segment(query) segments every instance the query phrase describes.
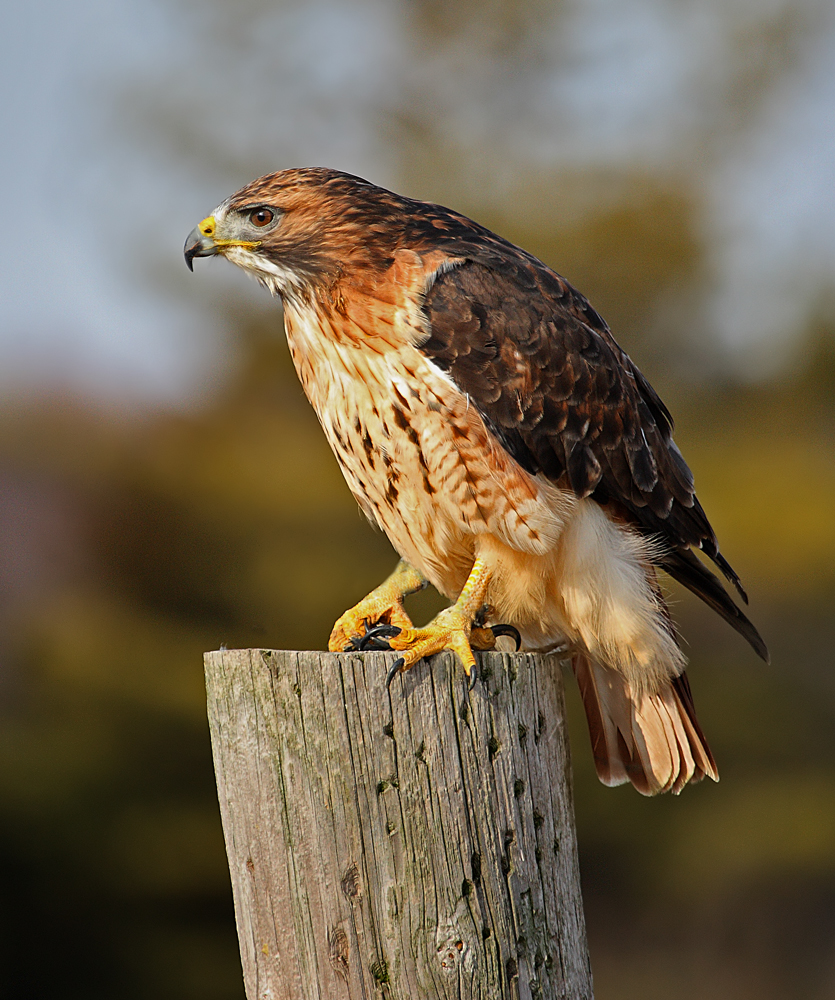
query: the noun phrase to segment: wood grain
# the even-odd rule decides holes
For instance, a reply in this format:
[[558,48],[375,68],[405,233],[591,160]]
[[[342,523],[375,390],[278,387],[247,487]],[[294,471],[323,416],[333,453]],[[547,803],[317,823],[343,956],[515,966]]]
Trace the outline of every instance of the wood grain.
[[440,655],[395,678],[389,693],[383,683],[394,653],[340,654],[262,650],[229,650],[205,654],[209,720],[248,1000],[311,1000],[315,998],[566,998],[587,1000],[592,991],[579,882],[561,676],[556,660],[533,654],[480,654],[481,680],[470,693],[450,653]]

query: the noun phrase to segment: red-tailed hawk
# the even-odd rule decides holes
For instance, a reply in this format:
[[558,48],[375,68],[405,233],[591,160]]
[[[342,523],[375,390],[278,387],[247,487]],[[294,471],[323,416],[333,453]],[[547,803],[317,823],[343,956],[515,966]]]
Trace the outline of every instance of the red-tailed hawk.
[[[608,785],[630,781],[643,794],[672,790],[718,772],[696,718],[679,644],[656,577],[660,567],[698,595],[744,636],[763,659],[768,653],[758,632],[692,549],[702,549],[745,599],[738,577],[718,550],[716,537],[695,494],[692,474],[672,439],[673,418],[586,299],[542,262],[474,222],[446,208],[402,197],[346,173],[317,168],[280,171],[255,180],[230,197],[192,231],[185,245],[186,261],[221,253],[283,299],[287,338],[297,371],[352,492],[367,516],[385,531],[402,560],[390,578],[336,622],[329,644],[332,651],[381,644],[403,652],[394,667],[401,670],[442,649],[455,650],[469,675],[476,663],[471,648],[490,648],[497,633],[517,630],[527,650],[563,649],[570,658],[584,700],[599,778]],[[403,597],[428,583],[455,602],[424,628],[414,628],[402,606]]]

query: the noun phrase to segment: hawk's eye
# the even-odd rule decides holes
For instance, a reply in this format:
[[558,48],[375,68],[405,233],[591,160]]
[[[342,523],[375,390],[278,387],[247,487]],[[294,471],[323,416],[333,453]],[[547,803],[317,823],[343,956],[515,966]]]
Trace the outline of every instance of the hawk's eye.
[[260,208],[254,210],[249,217],[251,224],[259,228],[262,228],[270,224],[273,220],[274,214],[271,210],[264,208]]

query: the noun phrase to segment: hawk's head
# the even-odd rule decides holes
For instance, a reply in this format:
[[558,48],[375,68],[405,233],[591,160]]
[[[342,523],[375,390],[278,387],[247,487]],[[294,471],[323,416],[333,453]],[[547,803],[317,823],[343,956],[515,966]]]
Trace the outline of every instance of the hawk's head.
[[275,294],[294,297],[319,284],[331,285],[345,269],[357,266],[386,269],[401,232],[396,220],[401,216],[403,199],[355,176],[324,168],[307,168],[281,171],[254,180],[222,203],[190,233],[183,248],[187,265],[192,269],[194,258],[221,254],[256,277]]

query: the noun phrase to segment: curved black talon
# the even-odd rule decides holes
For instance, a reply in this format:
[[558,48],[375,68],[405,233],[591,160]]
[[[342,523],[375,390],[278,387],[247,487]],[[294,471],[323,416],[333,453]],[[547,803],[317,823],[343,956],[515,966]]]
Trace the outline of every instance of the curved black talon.
[[478,679],[478,670],[477,665],[472,665],[468,679],[468,691],[472,691],[476,684]]
[[514,626],[507,624],[497,624],[490,627],[494,637],[509,636],[513,638],[516,644],[517,653],[521,647],[521,636],[519,631]]
[[378,624],[367,630],[363,636],[359,638],[358,650],[363,651],[390,651],[391,647],[387,640],[401,634],[402,628],[392,625],[383,623]]
[[366,624],[366,631],[362,635],[352,636],[343,651],[347,652],[368,651],[390,651],[391,647],[386,640],[397,635],[402,631],[399,627],[383,623],[370,627]]
[[399,657],[394,662],[388,672],[386,679],[386,688],[389,689],[393,679],[397,673],[401,671],[405,664],[405,661],[403,657]]

